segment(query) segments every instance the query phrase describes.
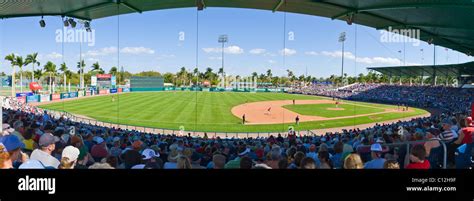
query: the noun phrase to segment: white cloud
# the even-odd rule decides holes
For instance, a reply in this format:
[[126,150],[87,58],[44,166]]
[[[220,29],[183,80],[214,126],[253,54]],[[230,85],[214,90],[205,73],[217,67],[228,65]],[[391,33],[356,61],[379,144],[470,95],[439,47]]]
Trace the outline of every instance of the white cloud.
[[[351,52],[344,52],[344,56],[345,58],[350,60],[354,60],[358,63],[366,64],[371,65],[375,64],[382,65],[388,65],[397,66],[403,63],[400,59],[391,57],[357,57]],[[334,57],[340,58],[342,56],[342,52],[340,51],[331,51],[333,52],[326,51],[322,51],[320,54],[325,56]],[[419,65],[421,64],[408,62],[406,65]]]
[[277,62],[273,60],[268,60],[268,64],[269,63],[273,64]]
[[121,53],[130,54],[153,54],[156,52],[153,49],[144,47],[125,47],[120,50]]
[[49,59],[57,59],[62,58],[62,54],[56,52],[52,52],[52,53],[46,55],[46,58]]
[[117,48],[113,46],[109,47],[102,48],[98,50],[90,50],[86,52],[83,56],[98,57],[96,56],[106,56],[117,52]]
[[[244,49],[241,48],[241,47],[233,45],[234,46],[231,46],[224,48],[224,53],[229,54],[240,54],[244,53]],[[220,53],[222,50],[222,48],[211,47],[209,48],[202,48],[203,51],[207,53]]]
[[266,50],[261,48],[255,48],[257,49],[253,49],[249,51],[250,54],[254,54],[257,55],[266,53]]
[[280,55],[284,55],[289,56],[296,54],[296,50],[294,49],[284,48],[286,49],[283,49],[279,51],[280,53]]
[[209,60],[222,60],[222,57],[208,57]]
[[304,53],[307,55],[315,56],[319,55],[319,53],[314,51],[308,51]]
[[[112,55],[117,53],[117,47],[113,46],[109,47],[107,47],[96,50],[90,50],[83,54],[83,56],[88,57],[95,57]],[[120,53],[127,54],[131,54],[135,55],[142,54],[154,54],[155,52],[153,49],[144,47],[125,47],[121,49],[120,48]]]

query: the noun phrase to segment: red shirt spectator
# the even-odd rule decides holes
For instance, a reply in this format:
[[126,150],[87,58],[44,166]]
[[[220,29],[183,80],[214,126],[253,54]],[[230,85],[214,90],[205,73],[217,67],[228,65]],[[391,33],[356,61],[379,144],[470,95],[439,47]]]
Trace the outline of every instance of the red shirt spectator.
[[419,162],[411,163],[405,168],[407,169],[428,169],[430,168],[430,164],[428,160],[424,160],[423,162]]

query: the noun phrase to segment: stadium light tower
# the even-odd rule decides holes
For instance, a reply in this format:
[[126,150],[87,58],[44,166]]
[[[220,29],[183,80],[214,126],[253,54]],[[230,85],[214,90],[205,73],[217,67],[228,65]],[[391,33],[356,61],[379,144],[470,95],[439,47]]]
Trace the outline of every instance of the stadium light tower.
[[225,80],[224,62],[224,46],[227,41],[228,43],[228,36],[226,35],[220,35],[218,39],[218,42],[221,43],[222,43],[222,64],[223,76]]
[[344,43],[346,39],[346,33],[344,32],[342,32],[339,37],[339,40],[338,41],[342,43],[342,61],[341,74],[341,78],[343,78],[344,74]]

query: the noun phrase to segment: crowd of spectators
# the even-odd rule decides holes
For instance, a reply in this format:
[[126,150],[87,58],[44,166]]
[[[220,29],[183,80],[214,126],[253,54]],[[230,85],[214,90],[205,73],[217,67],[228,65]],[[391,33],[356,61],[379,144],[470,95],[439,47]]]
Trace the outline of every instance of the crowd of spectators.
[[[473,93],[469,90],[440,87],[404,87],[360,84],[344,90],[352,95],[345,98],[379,102],[391,99],[397,101],[414,100],[421,104],[446,108],[445,113],[388,124],[378,124],[368,129],[354,129],[312,136],[298,136],[292,131],[274,136],[242,139],[201,136],[193,136],[189,133],[183,136],[146,133],[134,130],[125,130],[82,123],[72,121],[63,116],[54,115],[35,107],[20,102],[12,98],[4,98],[2,132],[0,139],[0,168],[98,169],[243,169],[374,169],[429,169],[444,168],[444,155],[447,156],[447,168],[467,168],[471,166],[472,135],[474,129],[471,118],[467,116],[468,102],[472,100]],[[408,91],[405,97],[398,97],[401,92]]]

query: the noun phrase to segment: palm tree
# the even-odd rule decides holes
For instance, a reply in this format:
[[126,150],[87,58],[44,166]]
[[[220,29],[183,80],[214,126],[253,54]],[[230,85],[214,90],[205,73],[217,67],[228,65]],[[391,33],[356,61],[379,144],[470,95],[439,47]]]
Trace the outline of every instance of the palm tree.
[[219,74],[221,74],[224,78],[224,72],[223,68],[219,68],[218,73]]
[[83,89],[84,87],[84,68],[86,65],[84,61],[85,60],[81,60],[83,61],[77,62],[77,68],[79,69],[80,77],[80,88]]
[[27,65],[31,63],[32,65],[32,82],[36,81],[35,80],[35,73],[34,75],[35,69],[35,64],[39,66],[40,66],[40,62],[38,61],[37,60],[38,53],[35,53],[27,55],[25,63],[25,65]]
[[266,75],[268,82],[271,82],[272,74],[272,73],[271,69],[268,69],[266,73]]
[[15,90],[16,86],[15,75],[15,64],[16,66],[15,56],[14,54],[10,54],[5,57],[5,60],[10,61],[12,68],[12,85],[11,96],[14,97],[15,97]]
[[97,61],[95,64],[94,62],[91,68],[93,69],[90,71],[95,72],[97,73],[95,74],[99,73],[97,74],[103,74],[104,71],[101,67],[100,69],[100,65]]
[[46,65],[44,67],[45,73],[49,73],[49,90],[51,94],[52,92],[52,76],[56,74],[56,65],[50,61],[48,61]]
[[61,65],[59,70],[63,73],[63,87],[65,91],[66,87],[66,82],[67,84],[66,76],[66,72],[68,69],[68,68],[65,62],[64,61]]
[[22,56],[17,56],[15,59],[15,64],[19,67],[20,71],[20,91],[23,92],[23,75],[22,77],[23,73],[22,69],[25,65],[25,61]]
[[109,72],[109,74],[116,75],[118,71],[117,67],[112,67]]
[[42,69],[38,69],[33,72],[34,76],[35,77],[40,78],[41,77],[43,73],[42,74]]

